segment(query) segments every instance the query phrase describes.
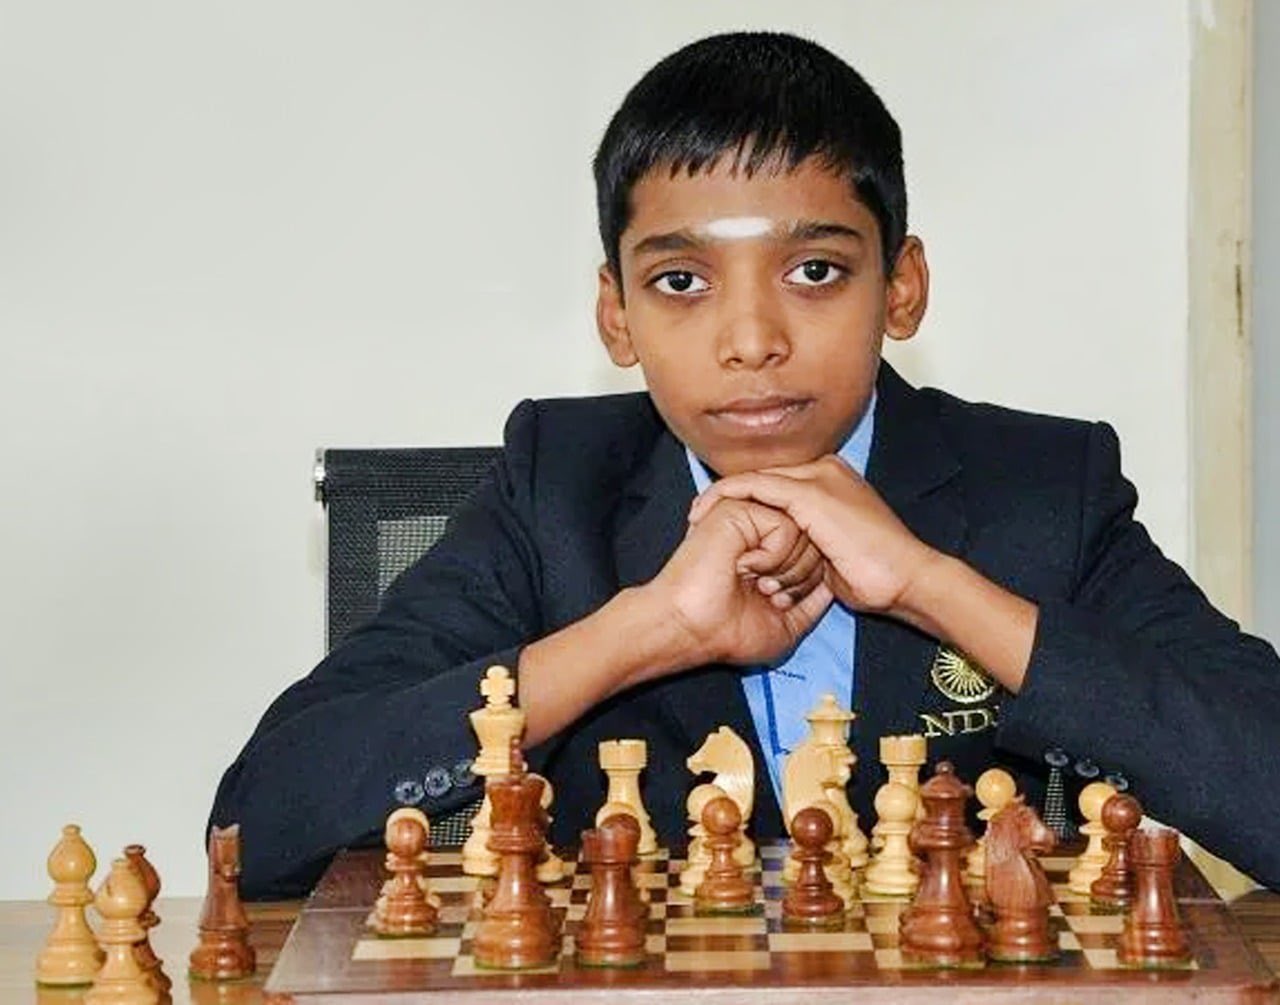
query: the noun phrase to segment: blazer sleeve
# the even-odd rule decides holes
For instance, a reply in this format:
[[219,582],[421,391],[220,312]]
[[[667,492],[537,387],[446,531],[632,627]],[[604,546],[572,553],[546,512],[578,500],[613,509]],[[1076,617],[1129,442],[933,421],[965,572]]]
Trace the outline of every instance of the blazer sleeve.
[[1280,750],[1280,663],[1273,648],[1218,612],[1178,566],[1165,558],[1133,516],[1137,491],[1121,474],[1118,442],[1110,426],[1092,426],[1087,449],[1074,592],[1068,598],[1041,601],[1037,633],[1024,686],[1019,695],[1004,705],[998,743],[1038,761],[1049,747],[1059,747],[1125,775],[1148,814],[1180,829],[1268,886],[1280,888],[1280,843],[1274,824],[1280,817],[1280,788],[1275,769]]
[[448,813],[478,799],[483,791],[468,769],[478,750],[466,713],[478,706],[478,686],[485,669],[496,663],[515,668],[523,644],[541,634],[538,553],[533,540],[533,480],[537,422],[535,405],[524,401],[508,420],[503,453],[492,475],[453,517],[443,538],[391,586],[376,617],[337,646],[308,676],[291,686],[270,706],[248,743],[221,780],[209,823],[239,823],[243,839],[241,885],[247,897],[296,895],[310,889],[333,852],[380,832],[400,784],[420,782],[430,773],[435,780],[420,807],[430,816]]

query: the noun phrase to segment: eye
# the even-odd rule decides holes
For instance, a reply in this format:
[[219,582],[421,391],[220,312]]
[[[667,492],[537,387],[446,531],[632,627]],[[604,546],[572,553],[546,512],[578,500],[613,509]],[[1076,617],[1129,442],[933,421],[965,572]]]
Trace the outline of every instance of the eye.
[[838,281],[846,275],[846,270],[832,262],[820,259],[812,259],[804,262],[786,274],[784,281],[802,286],[822,286],[829,285]]
[[651,281],[651,285],[660,292],[670,295],[684,295],[704,292],[710,288],[706,281],[692,272],[683,270],[676,270],[663,273]]

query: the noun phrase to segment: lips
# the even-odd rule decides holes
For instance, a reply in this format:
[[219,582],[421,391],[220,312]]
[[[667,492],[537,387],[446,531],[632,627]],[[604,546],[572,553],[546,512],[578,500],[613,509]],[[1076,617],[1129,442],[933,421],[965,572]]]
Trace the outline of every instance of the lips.
[[778,395],[768,395],[755,397],[742,397],[708,410],[708,414],[721,425],[746,432],[775,431],[784,428],[809,408],[812,404],[812,398]]

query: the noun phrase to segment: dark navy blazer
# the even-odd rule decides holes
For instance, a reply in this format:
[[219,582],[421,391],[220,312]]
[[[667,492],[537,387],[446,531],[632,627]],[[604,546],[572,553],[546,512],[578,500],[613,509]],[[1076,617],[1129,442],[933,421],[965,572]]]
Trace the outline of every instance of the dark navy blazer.
[[[877,739],[887,733],[931,732],[930,761],[949,758],[969,781],[996,762],[1014,770],[1033,799],[1042,782],[1047,749],[1125,777],[1150,814],[1180,828],[1271,886],[1280,886],[1280,787],[1270,761],[1280,750],[1280,662],[1272,648],[1214,610],[1181,570],[1163,557],[1133,515],[1137,494],[1120,473],[1118,443],[1110,427],[967,403],[938,391],[913,389],[882,364],[876,432],[866,477],[916,535],[1040,606],[1038,628],[1025,685],[1017,697],[997,691],[976,711],[935,685],[936,640],[892,619],[864,615],[859,618],[854,694],[839,696],[858,713],[852,736],[859,763],[848,791],[865,829],[873,821],[871,801],[883,779]],[[508,419],[503,456],[492,477],[453,519],[443,540],[390,588],[379,615],[275,701],[220,785],[211,820],[243,827],[243,889],[252,897],[306,890],[335,850],[376,835],[406,782],[427,781],[422,808],[432,817],[459,808],[481,794],[465,767],[477,751],[466,713],[481,704],[477,682],[490,664],[517,665],[521,646],[585,617],[625,587],[652,579],[680,542],[693,489],[685,455],[644,394],[523,402]],[[685,797],[693,782],[684,761],[716,726],[728,724],[752,744],[758,764],[753,834],[765,840],[783,831],[736,669],[709,665],[617,694],[528,755],[555,786],[553,840],[574,844],[605,796],[595,745],[603,738],[643,737],[650,751],[642,792],[662,841],[677,844],[686,832]]]

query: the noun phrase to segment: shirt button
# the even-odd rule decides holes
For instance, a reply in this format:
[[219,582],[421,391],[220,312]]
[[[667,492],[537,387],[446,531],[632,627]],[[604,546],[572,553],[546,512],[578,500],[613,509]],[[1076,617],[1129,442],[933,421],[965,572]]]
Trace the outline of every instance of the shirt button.
[[453,766],[452,771],[453,786],[460,788],[464,788],[471,785],[476,781],[476,777],[473,771],[473,761],[469,759],[460,761]]
[[424,777],[422,787],[428,796],[437,798],[445,794],[453,786],[449,771],[441,767],[437,766],[430,769]]
[[1130,783],[1126,776],[1118,772],[1111,772],[1105,775],[1104,780],[1107,784],[1111,785],[1117,792],[1126,792],[1130,787]]
[[1066,751],[1059,747],[1050,747],[1044,753],[1043,758],[1048,767],[1060,769],[1066,766],[1070,761],[1070,756]]
[[1099,767],[1095,762],[1088,758],[1081,758],[1075,764],[1074,769],[1077,776],[1083,779],[1092,779],[1097,777],[1101,773]]
[[396,783],[393,791],[395,802],[405,806],[413,806],[418,804],[423,800],[424,794],[423,786],[415,779],[407,778]]

